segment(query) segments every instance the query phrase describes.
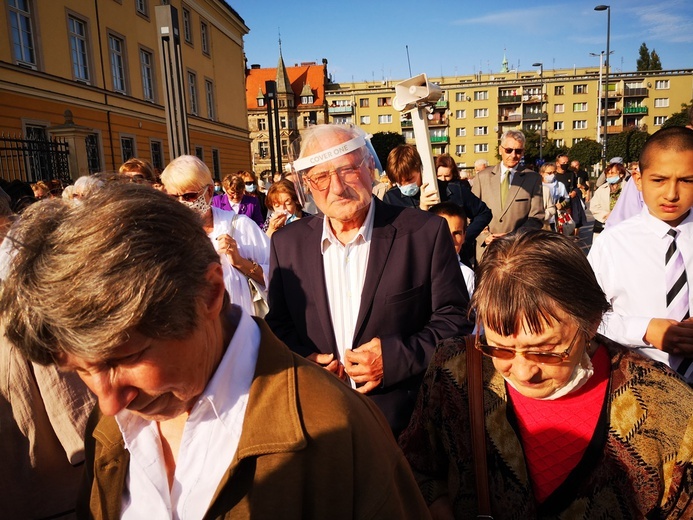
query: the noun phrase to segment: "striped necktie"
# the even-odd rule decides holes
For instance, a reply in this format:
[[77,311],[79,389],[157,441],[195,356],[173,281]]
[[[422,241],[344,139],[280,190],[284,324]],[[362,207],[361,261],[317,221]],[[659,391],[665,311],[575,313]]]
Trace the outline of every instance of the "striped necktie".
[[665,278],[667,291],[666,296],[667,314],[669,318],[681,321],[689,318],[690,314],[689,303],[689,291],[686,273],[683,258],[679,249],[678,250],[676,239],[680,231],[672,227],[668,232],[672,240],[666,252],[665,259]]

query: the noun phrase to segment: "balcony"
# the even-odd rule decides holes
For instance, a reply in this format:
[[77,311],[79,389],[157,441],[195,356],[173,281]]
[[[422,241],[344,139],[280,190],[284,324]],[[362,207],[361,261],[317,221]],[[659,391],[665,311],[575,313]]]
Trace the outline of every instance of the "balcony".
[[624,91],[624,96],[627,97],[647,97],[648,95],[648,89],[646,88],[625,88]]
[[448,101],[443,99],[441,99],[436,102],[435,107],[436,109],[440,109],[440,108],[444,109],[448,108]]
[[409,128],[413,127],[413,123],[412,120],[402,120],[400,121],[402,129],[403,128]]
[[538,103],[546,101],[546,94],[526,94],[522,96],[522,101],[525,103]]
[[632,106],[630,107],[624,107],[623,112],[625,114],[637,114],[646,115],[648,112],[648,107],[646,106]]
[[539,113],[527,112],[523,114],[523,119],[527,121],[534,120],[543,120],[547,119],[547,113],[537,112]]
[[354,106],[329,106],[328,111],[329,115],[350,115],[354,113]]
[[[610,125],[608,126],[607,127],[607,134],[617,134],[622,132],[624,127],[621,125]],[[600,133],[603,133],[603,128],[602,126],[602,132]]]
[[[608,98],[618,98],[622,97],[623,93],[619,90],[616,90],[609,87]],[[604,93],[603,90],[601,96],[604,97]]]
[[430,142],[433,143],[449,143],[449,136],[430,136]]
[[521,121],[522,117],[521,114],[513,113],[511,114],[503,115],[499,115],[499,121],[502,122],[514,122]]
[[432,127],[447,126],[448,124],[447,118],[443,117],[439,118],[434,117],[434,118],[429,120],[428,123],[429,127]]
[[[615,108],[609,108],[611,109],[607,109],[607,116],[610,117],[617,117],[621,116],[622,112],[621,109]],[[601,116],[605,115],[604,114],[604,112],[603,108],[600,112]]]
[[520,103],[522,99],[522,95],[514,95],[510,96],[499,96],[498,101],[499,104],[512,103]]

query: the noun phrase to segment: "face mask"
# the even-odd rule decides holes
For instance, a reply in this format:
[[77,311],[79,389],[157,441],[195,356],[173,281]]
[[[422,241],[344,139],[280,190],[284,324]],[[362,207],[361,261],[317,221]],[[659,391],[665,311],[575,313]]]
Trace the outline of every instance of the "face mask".
[[559,162],[559,166],[563,171],[567,171],[569,167],[570,166],[566,163],[567,164],[560,164]]
[[616,184],[621,181],[621,178],[619,177],[613,177],[609,178],[606,178],[606,182],[609,184]]
[[405,185],[400,185],[399,188],[402,194],[405,196],[413,197],[419,193],[419,187],[416,183],[413,183]]
[[553,174],[549,174],[544,177],[544,182],[548,184],[553,183],[555,179],[555,175]]
[[255,192],[256,188],[255,184],[253,183],[246,183],[245,185],[245,189],[248,193],[252,193]]
[[194,211],[201,215],[205,215],[209,211],[211,204],[205,201],[205,194],[206,190],[203,190],[202,192],[194,202],[179,201],[184,204],[190,208]]
[[221,186],[215,186],[214,189],[215,194],[219,194],[222,193],[223,189]]
[[296,220],[297,220],[297,218],[295,214],[290,214],[286,220],[285,223],[287,224],[292,222]]

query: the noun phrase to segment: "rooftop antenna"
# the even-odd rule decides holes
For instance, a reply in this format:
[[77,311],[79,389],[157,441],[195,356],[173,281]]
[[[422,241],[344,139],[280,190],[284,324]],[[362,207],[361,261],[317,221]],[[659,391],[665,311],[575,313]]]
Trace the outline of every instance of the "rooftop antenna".
[[279,50],[281,56],[282,50],[282,45],[280,29],[278,26],[278,38]]
[[411,65],[410,61],[410,57],[408,47],[408,45],[405,45],[407,57],[408,66],[409,72],[409,76],[412,77]]

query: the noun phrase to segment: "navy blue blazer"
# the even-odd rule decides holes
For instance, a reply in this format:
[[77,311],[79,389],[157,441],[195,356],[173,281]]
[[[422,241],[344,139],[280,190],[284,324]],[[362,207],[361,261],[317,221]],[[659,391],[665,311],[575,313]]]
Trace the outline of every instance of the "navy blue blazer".
[[[466,316],[469,299],[447,224],[441,217],[421,211],[387,205],[374,198],[375,207],[374,224],[366,275],[352,349],[379,336],[382,345],[384,373],[382,386],[368,394],[382,410],[396,436],[408,424],[422,378],[438,341],[449,337],[471,333],[473,326]],[[316,216],[302,219],[277,231],[271,240],[270,280],[268,297],[270,310],[266,320],[276,335],[294,351],[304,356],[314,353],[338,353],[329,308],[320,243],[323,227],[323,217]]]

